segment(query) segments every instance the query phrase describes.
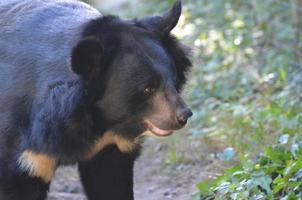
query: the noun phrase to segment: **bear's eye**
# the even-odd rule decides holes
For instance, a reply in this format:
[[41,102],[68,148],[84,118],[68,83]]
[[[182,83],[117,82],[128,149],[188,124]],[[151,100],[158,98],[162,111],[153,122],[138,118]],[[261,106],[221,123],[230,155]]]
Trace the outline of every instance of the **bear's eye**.
[[144,94],[146,95],[150,95],[154,93],[156,89],[153,87],[146,87],[144,90]]

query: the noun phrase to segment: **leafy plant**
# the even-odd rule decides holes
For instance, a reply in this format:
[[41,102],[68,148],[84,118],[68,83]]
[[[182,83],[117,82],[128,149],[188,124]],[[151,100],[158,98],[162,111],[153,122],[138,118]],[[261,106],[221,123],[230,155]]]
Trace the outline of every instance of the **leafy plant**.
[[216,179],[199,183],[198,187],[200,191],[195,197],[196,200],[207,200],[232,199],[236,200],[241,199],[259,199],[257,200],[266,199],[302,199],[302,140],[301,135],[282,135],[277,144],[266,148],[263,154],[260,153],[256,161],[246,160],[245,162],[238,166],[225,170],[224,174]]

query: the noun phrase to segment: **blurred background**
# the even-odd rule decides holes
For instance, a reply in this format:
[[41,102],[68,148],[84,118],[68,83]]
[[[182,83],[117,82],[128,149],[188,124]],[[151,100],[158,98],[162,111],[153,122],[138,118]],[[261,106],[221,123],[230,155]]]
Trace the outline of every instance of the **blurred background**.
[[[135,195],[137,200],[245,199],[301,199],[302,157],[302,92],[302,0],[183,0],[183,13],[179,23],[173,33],[186,44],[192,48],[194,65],[184,95],[193,109],[194,115],[187,128],[166,139],[149,138],[144,145],[145,147],[142,155],[136,164],[135,177]],[[88,0],[87,2],[100,10],[102,14],[113,14],[129,19],[162,13],[172,5],[175,0]],[[50,199],[80,200],[84,198],[75,167],[69,167],[59,170],[51,187]]]

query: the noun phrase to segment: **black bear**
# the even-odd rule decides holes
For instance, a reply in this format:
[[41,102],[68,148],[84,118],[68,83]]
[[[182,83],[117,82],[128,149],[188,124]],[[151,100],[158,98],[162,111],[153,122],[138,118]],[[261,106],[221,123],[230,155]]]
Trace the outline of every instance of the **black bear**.
[[0,2],[0,200],[41,200],[46,198],[49,185],[55,170],[58,166],[79,163],[79,171],[84,188],[89,200],[133,200],[133,165],[140,148],[140,143],[146,132],[159,136],[168,136],[175,130],[182,128],[192,113],[181,97],[180,92],[186,80],[186,75],[191,65],[187,50],[170,33],[177,23],[181,13],[181,1],[177,0],[173,7],[163,15],[131,20],[123,20],[114,16],[103,16],[95,9],[79,1],[71,0],[6,0]]

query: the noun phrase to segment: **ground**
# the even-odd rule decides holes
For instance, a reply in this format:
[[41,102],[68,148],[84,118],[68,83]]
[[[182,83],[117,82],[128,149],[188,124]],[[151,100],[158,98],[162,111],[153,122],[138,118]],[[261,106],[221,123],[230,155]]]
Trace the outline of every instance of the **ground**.
[[[196,192],[196,183],[212,176],[211,172],[214,166],[214,164],[205,157],[205,149],[201,147],[205,144],[198,141],[200,140],[194,140],[187,136],[186,133],[176,133],[178,134],[168,139],[160,139],[148,138],[144,144],[144,149],[140,158],[136,161],[135,168],[135,196],[136,200],[167,200],[171,199],[176,200],[191,200],[192,195]],[[79,176],[75,166],[59,168],[52,183],[48,200],[85,200],[82,187],[79,181]],[[200,151],[192,151],[198,146],[200,146]],[[174,150],[174,145],[180,146],[178,150]],[[207,152],[214,151],[216,149],[208,149]]]

